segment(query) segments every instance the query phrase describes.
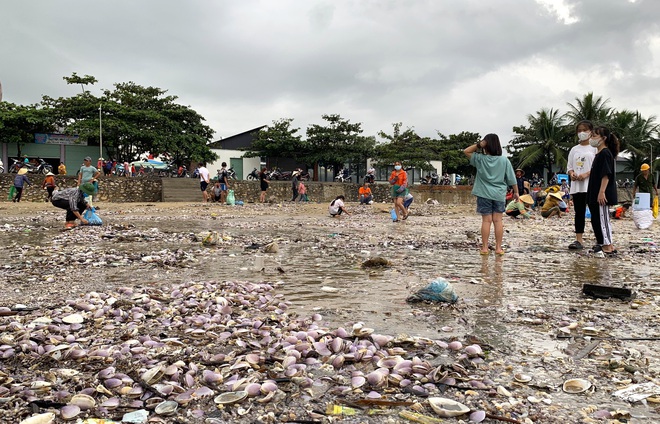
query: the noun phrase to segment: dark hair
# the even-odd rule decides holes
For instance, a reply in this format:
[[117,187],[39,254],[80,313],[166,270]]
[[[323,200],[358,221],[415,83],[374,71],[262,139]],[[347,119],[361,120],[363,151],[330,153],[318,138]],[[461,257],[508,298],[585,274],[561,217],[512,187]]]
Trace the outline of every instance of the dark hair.
[[622,205],[622,207],[629,209],[632,205],[632,203],[630,202],[624,202]]
[[486,143],[485,149],[488,154],[492,156],[502,156],[502,149],[499,138],[496,134],[491,133],[486,135],[483,139]]
[[588,127],[589,130],[593,132],[594,128],[594,126],[592,122],[588,120],[582,120],[576,124],[576,135],[578,131],[578,127],[581,125],[584,125]]
[[346,199],[345,198],[344,195],[340,195],[336,197],[335,200],[341,199],[342,200]]
[[224,167],[228,166],[227,165],[226,162],[222,162],[221,166]]
[[268,172],[267,171],[267,168],[265,167],[263,168],[262,168],[261,172],[264,173]]
[[595,128],[594,133],[604,138],[604,142],[607,147],[611,152],[615,159],[618,155],[620,146],[618,138],[612,133],[610,131],[607,127],[601,126]]

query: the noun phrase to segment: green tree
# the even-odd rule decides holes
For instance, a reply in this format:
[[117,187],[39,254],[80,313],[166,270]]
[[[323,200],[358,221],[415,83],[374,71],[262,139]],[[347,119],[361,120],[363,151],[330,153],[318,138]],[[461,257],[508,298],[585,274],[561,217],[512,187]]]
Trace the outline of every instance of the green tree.
[[558,110],[552,109],[542,109],[534,115],[527,115],[528,126],[512,127],[516,136],[509,144],[506,150],[517,153],[514,160],[519,162],[517,166],[523,168],[539,165],[552,174],[554,163],[561,168],[565,168],[567,163],[567,154],[571,147],[570,138],[572,134],[566,126]]
[[70,77],[62,77],[69,85],[76,84],[81,84],[82,92],[85,93],[85,85],[92,85],[99,81],[95,77],[88,75],[86,75],[83,77],[78,76],[74,71]]
[[413,167],[425,171],[429,171],[433,169],[430,163],[431,160],[440,160],[440,151],[437,141],[427,137],[420,137],[411,126],[402,131],[403,123],[392,123],[392,134],[388,134],[381,130],[378,135],[386,141],[376,146],[375,151],[376,164],[379,166],[387,166],[397,161],[401,162],[404,168],[408,168]]
[[[71,134],[75,134],[93,144],[99,142],[100,128],[99,106],[102,108],[103,140],[104,146],[113,158],[131,161],[137,159],[141,153],[149,152],[155,155],[163,154],[179,164],[185,161],[209,162],[216,159],[217,155],[211,151],[208,146],[214,131],[204,124],[204,118],[192,109],[176,103],[177,96],[166,95],[167,91],[154,87],[144,87],[132,82],[114,84],[114,90],[104,90],[102,97],[97,97],[85,91],[75,96],[55,99],[44,96],[42,103],[48,110],[51,118],[62,131]],[[66,82],[78,84],[78,80],[72,77]]]
[[589,92],[581,99],[575,97],[575,105],[567,103],[569,110],[565,116],[568,121],[568,125],[575,127],[577,123],[583,120],[588,120],[594,123],[594,125],[603,125],[607,123],[612,110],[608,105],[609,99],[603,100],[601,96],[595,98],[593,92]]
[[253,139],[252,144],[244,153],[243,157],[266,157],[273,158],[288,157],[296,157],[297,160],[302,153],[304,156],[305,146],[300,135],[296,133],[301,129],[292,127],[293,119],[287,118],[282,118],[277,121],[273,121],[272,125],[263,128],[254,134],[255,138]]
[[19,157],[21,153],[22,146],[26,144],[34,143],[34,134],[52,132],[55,128],[50,118],[48,111],[38,105],[31,105],[25,106],[7,102],[0,102],[0,143],[16,143]]
[[372,154],[375,142],[374,138],[362,136],[361,123],[353,123],[337,114],[321,115],[328,124],[324,125],[312,124],[306,129],[307,140],[302,158],[305,163],[317,165],[331,166],[335,175],[346,162],[366,160]]
[[443,170],[448,173],[456,173],[462,175],[473,175],[475,172],[474,168],[469,164],[469,160],[463,152],[467,147],[476,143],[481,140],[480,134],[465,131],[458,134],[453,134],[446,136],[438,132],[439,140],[437,141],[440,152],[440,158],[443,164]]

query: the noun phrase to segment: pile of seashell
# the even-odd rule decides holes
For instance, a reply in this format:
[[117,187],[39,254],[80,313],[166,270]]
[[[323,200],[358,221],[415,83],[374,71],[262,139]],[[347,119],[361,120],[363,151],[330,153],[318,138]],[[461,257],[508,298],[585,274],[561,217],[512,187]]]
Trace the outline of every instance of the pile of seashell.
[[170,422],[168,417],[234,421],[245,415],[303,418],[317,415],[338,398],[408,401],[417,412],[453,416],[479,409],[436,397],[442,390],[465,383],[465,387],[478,389],[492,386],[493,382],[480,375],[485,353],[480,346],[415,337],[379,335],[360,323],[332,330],[322,327],[320,314],[304,319],[286,313],[288,303],[273,293],[272,285],[241,282],[190,282],[170,289],[124,288],[114,293],[93,292],[42,315],[34,311],[0,319],[0,415],[27,423],[33,407],[42,408],[42,416],[70,420],[93,417],[121,420],[125,414],[144,411],[150,422]]

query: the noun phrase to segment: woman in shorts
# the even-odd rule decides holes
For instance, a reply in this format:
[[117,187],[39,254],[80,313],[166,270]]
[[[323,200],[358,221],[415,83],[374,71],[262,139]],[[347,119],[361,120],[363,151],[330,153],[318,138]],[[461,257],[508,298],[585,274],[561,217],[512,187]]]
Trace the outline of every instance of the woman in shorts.
[[489,241],[491,224],[494,228],[496,242],[495,253],[502,256],[505,252],[502,247],[503,233],[503,223],[502,218],[506,206],[505,202],[507,191],[510,186],[513,190],[513,200],[517,201],[519,197],[518,187],[514,170],[508,158],[502,155],[502,150],[499,138],[496,134],[487,134],[481,141],[465,149],[464,153],[468,156],[471,165],[475,166],[477,171],[472,193],[477,199],[477,213],[482,216],[481,234],[482,242],[480,254],[489,255]]

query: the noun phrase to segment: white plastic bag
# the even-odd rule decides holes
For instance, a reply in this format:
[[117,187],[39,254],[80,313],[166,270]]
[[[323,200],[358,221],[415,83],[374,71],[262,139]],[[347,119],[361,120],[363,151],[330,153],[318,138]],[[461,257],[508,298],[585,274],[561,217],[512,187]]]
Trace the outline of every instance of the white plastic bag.
[[647,229],[652,225],[653,221],[653,212],[649,208],[645,210],[633,210],[632,213],[633,221],[638,229]]

